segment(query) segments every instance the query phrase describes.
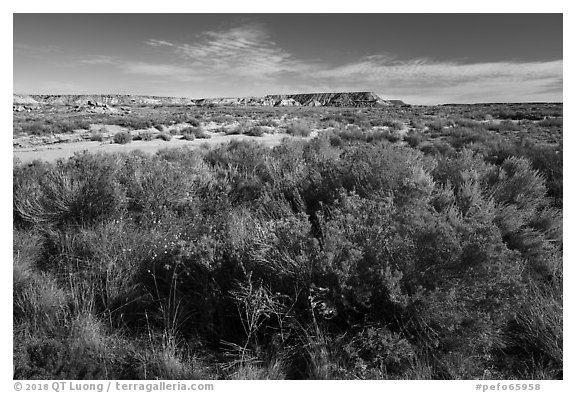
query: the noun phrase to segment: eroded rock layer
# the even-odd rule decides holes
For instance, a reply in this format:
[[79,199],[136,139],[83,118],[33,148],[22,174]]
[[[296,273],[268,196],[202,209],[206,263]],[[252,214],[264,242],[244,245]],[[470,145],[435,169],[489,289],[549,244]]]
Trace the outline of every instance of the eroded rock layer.
[[297,94],[269,95],[262,97],[237,97],[196,99],[175,97],[141,96],[137,95],[23,95],[13,94],[13,101],[15,105],[62,105],[76,107],[104,107],[109,106],[160,105],[221,106],[323,106],[350,107],[380,107],[405,105],[401,100],[384,100],[372,92],[342,92],[340,93],[315,93]]

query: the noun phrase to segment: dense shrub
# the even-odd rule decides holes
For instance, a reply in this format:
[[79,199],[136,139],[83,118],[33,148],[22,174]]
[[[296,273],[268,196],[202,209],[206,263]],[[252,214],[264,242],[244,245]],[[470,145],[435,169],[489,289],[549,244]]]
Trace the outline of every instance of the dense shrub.
[[152,128],[156,128],[160,130],[161,126],[155,119],[123,116],[115,118],[109,120],[108,124],[114,124],[125,127],[129,129],[136,130],[142,130]]
[[[141,153],[106,155],[81,154],[58,163],[15,164],[13,171],[14,265],[14,378],[193,378],[516,379],[562,379],[562,206],[553,197],[562,185],[562,147],[490,137],[482,127],[464,120],[443,120],[435,133],[444,139],[424,140],[425,133],[408,132],[400,144],[393,130],[370,130],[359,124],[341,125],[310,140],[292,138],[271,149],[257,143],[255,137],[200,149],[164,149],[152,156]],[[343,110],[326,121],[359,122],[377,119],[378,111],[361,117]],[[197,127],[183,133],[197,138]]]
[[24,133],[34,135],[42,135],[60,133],[70,133],[78,129],[83,129],[87,130],[90,129],[90,125],[86,120],[80,119],[70,119],[67,118],[63,119],[48,119],[24,123],[21,127],[21,131]]

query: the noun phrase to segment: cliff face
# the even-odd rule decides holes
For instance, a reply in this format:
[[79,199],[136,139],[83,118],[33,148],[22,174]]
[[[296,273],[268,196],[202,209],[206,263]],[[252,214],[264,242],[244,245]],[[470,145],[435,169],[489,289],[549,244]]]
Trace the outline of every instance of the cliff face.
[[61,105],[72,106],[81,106],[93,103],[112,105],[121,105],[125,106],[134,105],[191,105],[193,100],[187,98],[165,97],[143,96],[121,95],[32,95],[27,97],[29,97],[41,104]]
[[343,92],[341,93],[313,93],[303,94],[281,95],[268,95],[267,98],[278,100],[292,99],[304,106],[325,106],[348,107],[372,107],[398,105],[403,105],[403,102],[395,103],[391,101],[387,101],[380,98],[379,96],[372,92]]
[[41,104],[75,106],[98,105],[124,106],[143,105],[179,105],[202,106],[212,105],[221,106],[325,106],[348,107],[380,107],[405,105],[401,100],[384,100],[374,93],[370,92],[343,92],[341,93],[313,93],[303,94],[269,95],[262,97],[243,97],[194,99],[186,98],[127,95],[33,95],[27,96],[14,94],[13,99],[14,104]]

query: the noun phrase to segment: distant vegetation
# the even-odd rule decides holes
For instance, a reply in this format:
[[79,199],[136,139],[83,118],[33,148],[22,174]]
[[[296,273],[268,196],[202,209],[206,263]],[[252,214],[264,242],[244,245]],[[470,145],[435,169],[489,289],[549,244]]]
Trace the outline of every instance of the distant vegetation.
[[132,141],[132,135],[128,132],[119,132],[115,134],[114,133],[113,139],[114,143],[120,144],[124,144],[129,143]]
[[200,139],[207,139],[211,138],[211,135],[206,132],[201,126],[197,126],[195,127],[189,127],[183,128],[180,132],[185,138],[186,139],[187,137],[193,139],[197,138]]
[[[197,118],[240,122],[229,133],[261,135],[276,126],[295,136],[310,136],[311,130],[327,128],[311,139],[293,138],[271,149],[252,141],[236,141],[208,148],[163,150],[152,156],[139,152],[107,155],[83,153],[51,165],[40,161],[13,167],[14,286],[14,377],[18,379],[215,379],[563,379],[562,206],[563,173],[562,120],[549,116],[555,108],[441,106],[410,109],[282,109],[287,118],[268,118],[271,109],[203,109]],[[193,124],[179,132],[186,138],[204,138],[203,120]],[[511,121],[494,122],[499,113]]]

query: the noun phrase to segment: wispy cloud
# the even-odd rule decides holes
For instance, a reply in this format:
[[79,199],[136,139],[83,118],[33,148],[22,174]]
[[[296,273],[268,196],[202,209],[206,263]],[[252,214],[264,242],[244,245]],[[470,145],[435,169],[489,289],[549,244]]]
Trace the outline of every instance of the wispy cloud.
[[456,101],[471,101],[490,100],[514,101],[524,99],[548,99],[553,96],[558,97],[562,90],[563,60],[558,60],[543,62],[492,62],[468,64],[448,61],[441,62],[424,59],[405,61],[390,60],[379,56],[372,56],[337,67],[329,67],[315,71],[312,81],[316,81],[325,85],[337,84],[343,86],[369,89],[400,97],[412,96],[416,102],[426,103]]
[[13,48],[14,54],[40,56],[52,53],[62,52],[62,48],[54,45],[46,45],[42,46],[32,45],[21,43],[14,43]]
[[78,61],[82,64],[93,65],[112,64],[116,64],[120,61],[116,58],[111,56],[98,55],[94,55],[92,56],[84,56]]
[[391,81],[411,82],[415,84],[457,84],[484,79],[502,78],[517,81],[557,77],[562,75],[563,61],[559,60],[544,62],[526,62],[522,63],[508,62],[492,62],[468,64],[453,62],[437,62],[425,59],[420,59],[405,61],[391,61],[384,57],[378,56],[370,56],[353,63],[337,67],[318,70],[314,75],[319,78],[344,78],[348,80],[367,80],[376,82]]
[[162,40],[150,39],[144,42],[147,44],[156,47],[165,46],[171,47],[175,45],[174,44],[170,42]]
[[238,76],[269,77],[284,72],[291,72],[302,70],[308,66],[304,63],[296,59],[289,53],[278,46],[271,38],[264,26],[256,23],[252,23],[220,31],[208,31],[198,37],[198,42],[192,44],[184,43],[174,43],[152,39],[145,42],[149,45],[157,47],[162,46],[170,47],[179,57],[187,61],[188,67],[196,69],[200,72],[210,71],[221,73],[232,73]]

